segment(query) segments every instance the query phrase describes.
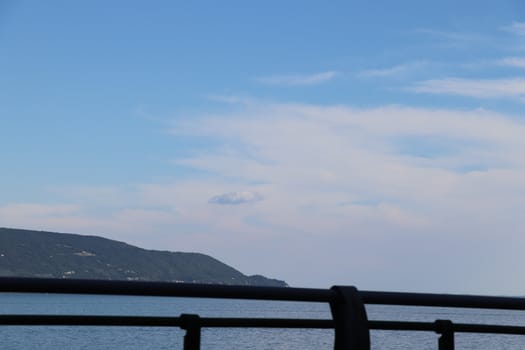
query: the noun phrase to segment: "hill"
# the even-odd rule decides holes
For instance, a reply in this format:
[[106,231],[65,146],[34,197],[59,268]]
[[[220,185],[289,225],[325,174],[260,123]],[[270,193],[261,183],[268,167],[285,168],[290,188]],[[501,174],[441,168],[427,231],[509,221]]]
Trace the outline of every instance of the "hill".
[[287,286],[284,281],[267,278],[259,275],[248,276],[208,255],[193,253],[147,250],[121,242],[94,236],[4,228],[0,228],[0,276],[101,279],[114,280],[167,281],[193,283],[208,283],[234,285]]

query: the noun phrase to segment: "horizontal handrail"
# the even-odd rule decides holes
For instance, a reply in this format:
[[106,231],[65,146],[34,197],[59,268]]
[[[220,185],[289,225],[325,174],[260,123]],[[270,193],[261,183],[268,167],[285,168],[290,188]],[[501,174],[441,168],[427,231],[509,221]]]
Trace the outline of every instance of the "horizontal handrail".
[[509,310],[525,310],[525,298],[515,297],[482,296],[474,295],[441,294],[421,293],[387,292],[367,291],[360,291],[361,298],[365,304],[379,304],[388,305],[411,306],[449,307],[458,308],[496,309]]
[[[317,302],[333,302],[338,296],[331,290],[327,289],[279,287],[239,286],[208,284],[197,284],[162,282],[123,281],[101,280],[69,279],[28,278],[20,277],[0,277],[0,292],[41,293],[87,294],[153,296],[237,299],[294,301]],[[488,309],[525,310],[525,298],[448,294],[364,291],[358,291],[364,304],[411,306],[451,307]]]
[[[455,323],[451,322],[451,331],[458,333],[482,333],[505,334],[525,335],[525,327],[521,326],[501,325],[481,324],[477,324]],[[369,321],[368,324],[370,329],[378,330],[401,331],[426,331],[439,332],[440,326],[434,322],[415,322],[393,321]]]
[[[39,326],[110,326],[133,327],[181,327],[184,322],[184,317],[131,316],[110,316],[88,315],[0,315],[0,325]],[[204,328],[290,328],[313,329],[334,329],[334,320],[324,319],[251,318],[222,318],[198,317],[199,325]]]
[[[133,316],[110,316],[88,315],[0,315],[0,325],[19,326],[107,326],[130,327],[180,327],[183,323],[181,317]],[[333,320],[325,319],[293,319],[271,318],[218,318],[198,317],[199,325],[203,328],[285,328],[316,329],[332,329],[336,326]],[[452,331],[459,333],[484,333],[525,335],[525,327],[521,326],[481,324],[452,323]],[[436,332],[440,327],[434,322],[376,321],[372,320],[367,322],[369,328],[375,330],[404,331],[429,331]]]
[[11,277],[0,277],[0,292],[80,294],[94,294],[140,296],[185,297],[266,300],[321,302],[330,302],[334,296],[332,291],[324,289],[245,286],[240,286],[163,282],[122,281],[102,280],[67,279],[27,278]]

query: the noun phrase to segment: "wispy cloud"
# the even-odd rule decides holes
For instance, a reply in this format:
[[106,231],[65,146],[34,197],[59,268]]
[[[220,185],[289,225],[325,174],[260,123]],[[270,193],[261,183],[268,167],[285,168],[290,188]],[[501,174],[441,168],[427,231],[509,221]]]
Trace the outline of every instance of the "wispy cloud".
[[0,207],[0,218],[4,220],[12,220],[21,217],[31,216],[34,217],[50,217],[57,218],[67,216],[76,213],[81,209],[78,205],[50,204],[17,203],[19,204],[12,204]]
[[246,105],[255,103],[257,100],[253,98],[245,96],[233,95],[208,95],[207,98],[211,101],[229,104],[241,104]]
[[503,31],[504,30],[511,33],[515,35],[521,36],[525,36],[525,22],[520,22],[516,21],[511,24],[511,25],[503,27]]
[[307,75],[274,75],[266,77],[257,78],[256,80],[261,83],[271,85],[296,86],[307,86],[320,84],[331,80],[338,76],[338,73],[334,71],[329,71]]
[[413,62],[402,64],[396,65],[391,67],[378,69],[372,69],[364,70],[358,73],[358,77],[392,77],[402,75],[421,68],[426,65],[426,62],[420,61]]
[[460,32],[454,31],[438,30],[426,28],[420,28],[415,30],[415,33],[420,34],[431,37],[436,40],[440,46],[461,48],[462,47],[468,47],[469,44],[487,42],[488,40],[487,38],[481,35],[472,33]]
[[209,199],[209,203],[213,204],[230,205],[236,205],[257,202],[263,200],[263,196],[257,192],[249,191],[238,191],[236,192],[232,192],[226,193],[219,195],[214,196]]
[[502,59],[498,61],[497,62],[498,65],[511,67],[520,68],[525,68],[525,57],[508,57]]
[[450,78],[444,79],[437,79],[418,82],[408,89],[412,91],[421,93],[440,94],[458,95],[476,98],[515,98],[521,100],[525,97],[525,78],[497,79],[472,79]]

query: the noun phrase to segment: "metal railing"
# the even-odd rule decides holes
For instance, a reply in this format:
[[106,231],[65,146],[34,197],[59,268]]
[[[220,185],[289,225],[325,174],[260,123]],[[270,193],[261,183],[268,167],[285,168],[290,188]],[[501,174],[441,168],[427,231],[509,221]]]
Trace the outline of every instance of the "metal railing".
[[327,289],[265,287],[209,285],[155,282],[85,280],[65,279],[0,278],[0,292],[86,294],[212,298],[312,302],[321,302],[330,304],[332,319],[235,318],[211,318],[190,314],[183,314],[177,317],[143,316],[60,315],[0,315],[0,325],[93,326],[125,326],[178,327],[186,331],[184,338],[184,350],[200,350],[201,328],[223,328],[234,327],[257,328],[335,329],[334,350],[370,350],[370,330],[413,331],[424,331],[438,333],[438,350],[454,350],[454,334],[461,333],[525,334],[525,327],[520,326],[455,323],[449,320],[437,320],[433,322],[413,322],[368,320],[365,305],[370,304],[488,309],[513,310],[525,310],[525,298],[461,295],[359,291],[353,286],[337,286]]

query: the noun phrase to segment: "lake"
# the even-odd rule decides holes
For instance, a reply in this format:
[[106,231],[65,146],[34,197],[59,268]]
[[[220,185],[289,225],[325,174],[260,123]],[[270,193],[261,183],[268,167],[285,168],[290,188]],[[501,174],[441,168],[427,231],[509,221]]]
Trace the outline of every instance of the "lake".
[[[326,319],[331,317],[328,305],[320,303],[285,302],[203,299],[147,297],[0,293],[0,314],[72,314],[176,316],[182,313],[195,313],[205,317],[242,317],[315,318]],[[176,328],[110,327],[0,326],[0,340],[2,349],[87,349],[107,350],[112,349],[181,349],[184,332]],[[317,349],[333,349],[333,330],[230,329],[202,329],[202,349]],[[404,307],[372,305],[367,307],[369,319],[419,321],[433,321],[437,319],[450,319],[456,322],[465,322],[525,325],[525,311],[478,310],[419,307]],[[390,350],[423,349],[437,349],[437,334],[424,332],[371,331],[372,349]],[[456,334],[456,349],[470,349],[485,350],[504,349],[525,349],[525,336],[501,335]]]

